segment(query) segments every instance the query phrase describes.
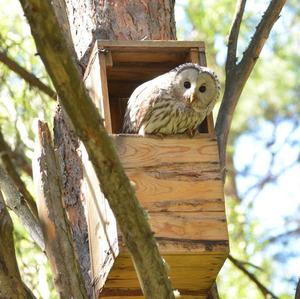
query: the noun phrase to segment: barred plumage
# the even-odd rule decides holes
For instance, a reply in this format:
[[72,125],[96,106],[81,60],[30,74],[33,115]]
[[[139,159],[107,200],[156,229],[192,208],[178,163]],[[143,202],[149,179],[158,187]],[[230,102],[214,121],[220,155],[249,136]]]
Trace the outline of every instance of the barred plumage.
[[216,102],[220,92],[220,83],[215,73],[208,68],[191,63],[187,63],[177,67],[169,72],[155,78],[137,87],[134,91],[129,99],[124,119],[123,128],[122,133],[137,133],[142,135],[149,134],[176,134],[194,131],[197,127],[212,110]]

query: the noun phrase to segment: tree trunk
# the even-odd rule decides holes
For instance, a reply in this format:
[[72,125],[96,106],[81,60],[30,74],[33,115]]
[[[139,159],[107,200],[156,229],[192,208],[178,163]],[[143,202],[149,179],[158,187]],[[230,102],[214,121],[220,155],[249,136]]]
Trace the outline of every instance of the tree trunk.
[[[84,70],[87,63],[92,45],[96,39],[122,39],[130,40],[153,39],[175,39],[176,35],[174,13],[174,0],[164,1],[144,1],[140,0],[132,2],[128,0],[122,1],[122,6],[118,0],[102,1],[66,0],[66,13],[63,13],[62,9],[64,5],[61,0],[54,0],[53,5],[56,10],[56,14],[64,31],[66,37],[70,36],[70,31],[72,36],[74,47],[78,57]],[[87,290],[91,295],[91,281],[88,273],[90,268],[90,263],[87,232],[87,225],[83,210],[83,205],[84,199],[83,194],[80,190],[82,175],[82,167],[80,157],[78,153],[78,141],[59,109],[56,115],[55,120],[55,145],[60,164],[65,166],[61,170],[61,175],[65,180],[63,185],[65,206],[72,226],[74,238]]]
[[81,0],[66,0],[70,27],[74,45],[79,60],[86,66],[91,46],[96,39],[121,40],[140,40],[144,39],[155,40],[171,40],[176,39],[176,33],[174,13],[175,0],[158,0],[154,1],[148,0],[122,0],[124,1],[112,0],[87,1]]

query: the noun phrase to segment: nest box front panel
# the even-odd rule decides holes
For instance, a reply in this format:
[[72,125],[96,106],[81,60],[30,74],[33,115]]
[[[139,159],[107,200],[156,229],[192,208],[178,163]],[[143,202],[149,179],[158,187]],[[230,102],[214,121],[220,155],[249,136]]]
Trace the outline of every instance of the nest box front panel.
[[[149,216],[149,221],[158,242],[160,251],[169,266],[170,275],[174,288],[179,290],[183,298],[205,298],[228,254],[229,249],[222,181],[220,176],[218,149],[214,133],[212,116],[211,115],[201,124],[200,134],[192,139],[186,136],[170,136],[165,138],[149,137],[142,137],[131,135],[112,135],[120,158],[127,174],[135,187],[137,197]],[[153,41],[97,41],[85,78],[90,94],[101,113],[109,133],[119,133],[123,122],[123,118],[128,99],[135,88],[144,82],[162,74],[185,62],[191,62],[206,66],[204,42]],[[108,276],[103,289],[96,286],[95,292],[103,298],[143,298],[135,271],[128,252],[119,236],[119,253]],[[97,240],[90,240],[90,244],[94,244],[91,253],[95,258],[100,255],[96,251],[102,248]],[[89,223],[91,231],[99,230],[99,223],[96,219]],[[100,266],[96,265],[93,270],[95,276]]]

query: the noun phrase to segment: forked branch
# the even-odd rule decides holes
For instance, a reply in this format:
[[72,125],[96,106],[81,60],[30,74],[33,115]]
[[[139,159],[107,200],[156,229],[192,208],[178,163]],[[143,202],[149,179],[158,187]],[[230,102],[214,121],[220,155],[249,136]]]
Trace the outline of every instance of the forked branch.
[[255,64],[266,41],[273,26],[278,18],[286,0],[271,0],[269,5],[256,29],[251,41],[243,55],[241,60],[237,65],[236,60],[236,53],[237,43],[240,25],[246,1],[244,0],[239,0],[237,4],[236,14],[234,20],[229,36],[229,40],[226,64],[226,73],[225,88],[223,97],[216,123],[216,133],[218,140],[220,156],[221,168],[225,170],[226,152],[226,146],[235,108],[245,85]]

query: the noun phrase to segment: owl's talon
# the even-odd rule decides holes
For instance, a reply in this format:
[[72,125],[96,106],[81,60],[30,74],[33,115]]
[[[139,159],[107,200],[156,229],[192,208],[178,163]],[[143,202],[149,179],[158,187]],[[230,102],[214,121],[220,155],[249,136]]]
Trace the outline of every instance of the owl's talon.
[[195,129],[187,129],[186,131],[187,135],[191,138],[195,136],[197,130]]

